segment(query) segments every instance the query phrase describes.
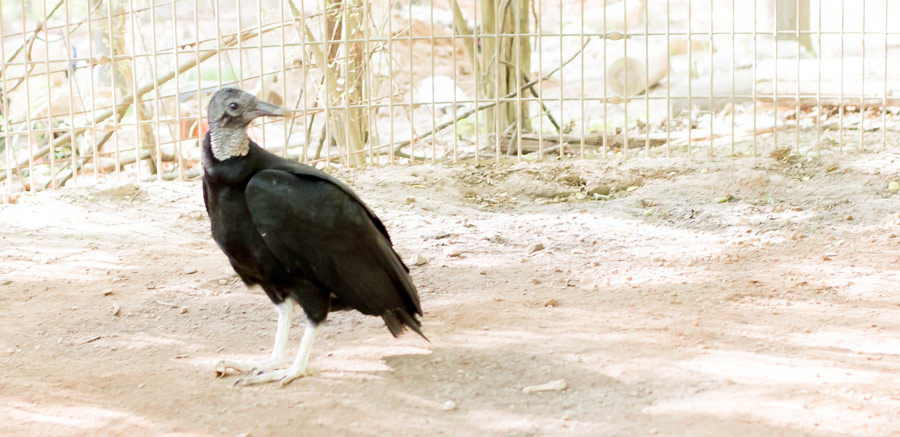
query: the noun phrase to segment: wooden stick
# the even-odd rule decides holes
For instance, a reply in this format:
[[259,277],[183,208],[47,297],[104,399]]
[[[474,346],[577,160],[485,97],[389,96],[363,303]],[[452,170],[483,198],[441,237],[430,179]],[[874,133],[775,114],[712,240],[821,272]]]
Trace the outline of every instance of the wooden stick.
[[[663,146],[667,141],[665,133],[660,134],[638,135],[628,135],[628,142],[629,148],[639,148],[644,146],[648,141],[651,147]],[[522,134],[522,141],[523,152],[529,153],[538,151],[538,143],[540,140],[540,136],[536,134]],[[607,147],[620,147],[624,145],[625,134],[606,134]],[[585,145],[592,146],[603,146],[604,135],[599,133],[585,136],[583,139]],[[563,142],[575,144],[582,142],[582,137],[575,135],[562,135]],[[545,144],[559,144],[559,136],[553,136],[545,136],[543,140]],[[550,151],[545,148],[544,153]]]

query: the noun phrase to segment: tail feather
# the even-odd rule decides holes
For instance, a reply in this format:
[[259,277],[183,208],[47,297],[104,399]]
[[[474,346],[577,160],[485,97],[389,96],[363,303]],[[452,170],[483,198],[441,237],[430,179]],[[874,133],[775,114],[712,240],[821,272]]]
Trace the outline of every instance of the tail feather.
[[397,338],[407,327],[418,334],[424,339],[430,343],[430,340],[426,337],[422,331],[420,322],[406,311],[402,309],[394,309],[383,312],[382,317],[392,335]]

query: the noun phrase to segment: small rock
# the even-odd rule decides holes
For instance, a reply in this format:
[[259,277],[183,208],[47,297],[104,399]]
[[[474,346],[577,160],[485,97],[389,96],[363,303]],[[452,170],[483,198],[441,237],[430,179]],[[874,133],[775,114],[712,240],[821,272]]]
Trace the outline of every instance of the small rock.
[[583,200],[587,197],[584,193],[578,192],[574,193],[575,200]]
[[106,289],[101,292],[102,296],[108,296],[112,294],[113,294],[113,289]]
[[219,285],[227,285],[228,281],[225,279],[219,279],[218,281]]
[[452,247],[448,247],[443,250],[445,256],[450,257],[457,257],[461,256],[462,252],[461,249]]
[[115,316],[119,316],[121,311],[121,306],[117,304],[114,304],[112,308],[112,315]]
[[457,406],[455,402],[451,400],[447,400],[442,406],[443,411],[450,411],[456,409]]
[[587,194],[591,195],[597,198],[597,195],[602,196],[608,196],[610,192],[610,187],[606,185],[596,185],[587,190]]
[[544,245],[541,243],[537,243],[530,245],[527,249],[527,253],[534,253],[539,251],[544,250]]
[[561,391],[567,389],[567,382],[563,379],[558,379],[542,384],[524,387],[522,391],[525,394],[548,391]]
[[186,274],[193,274],[197,272],[197,268],[193,266],[187,266],[183,269],[183,273]]
[[580,181],[580,177],[578,175],[569,173],[564,173],[560,175],[559,175],[557,179],[564,182],[573,183],[577,183]]
[[895,192],[900,191],[900,182],[896,181],[891,181],[888,185],[888,189],[891,191]]
[[423,256],[422,254],[418,254],[413,262],[414,266],[420,266],[424,265],[428,263],[428,259]]
[[188,312],[188,308],[186,307],[181,307],[180,310],[180,314],[186,314]]
[[560,305],[560,303],[557,299],[553,298],[552,298],[547,301],[544,304],[545,307],[556,307]]

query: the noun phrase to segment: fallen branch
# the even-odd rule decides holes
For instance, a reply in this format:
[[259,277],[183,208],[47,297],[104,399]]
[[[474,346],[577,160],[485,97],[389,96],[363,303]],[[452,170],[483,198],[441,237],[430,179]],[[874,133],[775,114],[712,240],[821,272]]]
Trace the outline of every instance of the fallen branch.
[[[101,150],[102,146],[112,137],[113,131],[110,131],[105,134],[97,144],[90,149],[91,153],[86,159],[77,162],[74,170],[70,170],[58,183],[60,187],[64,186],[68,181],[71,178],[87,163],[94,159],[94,154],[92,153],[96,150]],[[121,111],[117,118],[117,122],[121,122],[124,116],[125,112]],[[74,147],[72,150],[76,150]]]
[[885,98],[877,97],[864,97],[862,101],[857,97],[846,97],[842,99],[835,97],[823,97],[819,99],[801,96],[799,100],[794,96],[779,95],[776,99],[771,96],[759,95],[757,101],[764,103],[799,107],[801,109],[806,109],[818,107],[833,108],[858,108],[861,106],[867,109],[872,108],[895,107],[900,105],[900,98],[896,97],[889,97]]
[[[133,152],[120,153],[118,159],[104,158],[97,159],[95,158],[93,162],[87,163],[82,167],[86,171],[90,171],[96,168],[101,171],[105,172],[112,171],[125,165],[132,164],[136,162],[152,158],[151,149],[143,149],[137,155]],[[174,162],[176,157],[173,155],[160,154],[159,158],[163,162]]]
[[[456,117],[448,120],[436,126],[431,130],[417,137],[393,145],[393,150],[395,154],[402,148],[407,146],[416,141],[422,140],[431,136],[482,110],[496,106],[498,102],[496,100],[491,102],[486,103],[457,115]],[[581,54],[592,38],[587,37],[581,48],[568,59],[553,70],[541,77],[525,84],[518,90],[508,94],[498,100],[504,100],[513,98],[522,91],[526,90],[540,82],[547,80],[564,67],[573,61],[577,56]],[[376,146],[376,149],[391,147],[391,145]]]
[[[625,134],[591,134],[584,137],[573,135],[562,135],[562,140],[564,144],[580,144],[583,142],[587,146],[598,147],[602,147],[605,141],[607,147],[622,147],[625,143]],[[636,135],[628,135],[628,149],[644,147],[648,142],[652,148],[666,144],[667,140],[665,133],[660,134]],[[535,134],[523,134],[521,139],[522,141],[522,153],[528,153],[538,152],[541,139],[541,135]],[[559,149],[560,137],[556,135],[552,136],[544,136],[542,140],[544,144],[557,145],[550,148],[543,148],[543,154]]]
[[[60,188],[65,185],[85,164],[91,161],[94,157],[93,153],[94,149],[99,150],[102,145],[112,136],[112,132],[108,132],[101,140],[96,147],[90,149],[91,154],[87,156],[83,159],[76,162],[76,166],[74,170],[68,167],[68,171],[57,183]],[[58,177],[63,173],[62,171],[56,176]]]
[[[172,80],[177,74],[181,74],[220,52],[216,50],[209,50],[195,58],[187,61],[174,70],[160,77],[154,82],[143,86],[134,93],[126,95],[122,99],[123,103],[116,106],[111,110],[105,111],[94,118],[91,126],[83,126],[72,129],[59,137],[50,144],[44,146],[25,160],[16,162],[12,169],[14,173],[19,173],[22,167],[33,161],[46,155],[51,151],[64,144],[72,141],[73,137],[81,134],[87,130],[93,128],[99,123],[110,117],[115,113],[124,114],[135,100],[143,101],[143,95]],[[237,44],[238,40],[245,40],[258,36],[263,31],[248,30],[228,35],[222,38],[222,45],[228,47]],[[4,171],[0,176],[0,181],[6,180],[7,175]]]

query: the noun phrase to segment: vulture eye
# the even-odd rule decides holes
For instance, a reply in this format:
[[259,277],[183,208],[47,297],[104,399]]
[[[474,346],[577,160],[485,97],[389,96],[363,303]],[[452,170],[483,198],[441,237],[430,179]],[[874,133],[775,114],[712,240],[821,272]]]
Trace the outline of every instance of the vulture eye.
[[233,102],[229,104],[229,108],[233,110],[237,110],[239,106],[237,103]]

